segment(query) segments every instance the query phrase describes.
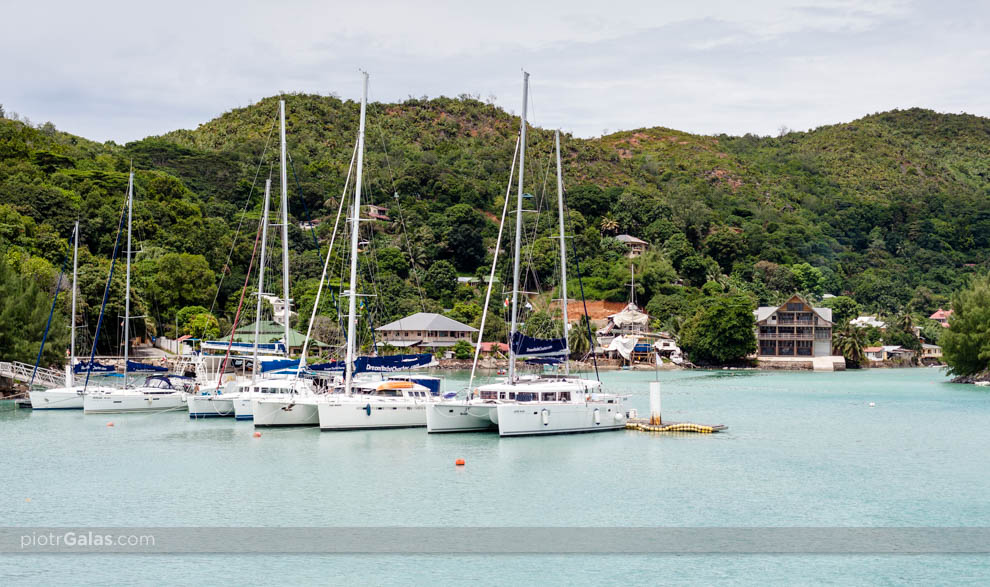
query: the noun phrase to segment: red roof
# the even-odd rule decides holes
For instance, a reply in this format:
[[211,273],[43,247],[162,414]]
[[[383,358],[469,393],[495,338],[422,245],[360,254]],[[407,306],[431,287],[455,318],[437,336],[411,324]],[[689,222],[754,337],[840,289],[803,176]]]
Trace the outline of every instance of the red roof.
[[507,343],[483,342],[481,344],[481,350],[484,352],[492,352],[494,345],[498,345],[497,348],[502,352],[508,352],[509,347]]
[[190,335],[183,335],[177,339],[176,338],[177,342],[182,342],[191,338],[193,337]]
[[879,352],[883,350],[883,347],[878,346],[876,347],[865,347],[862,351],[869,353],[874,353]]
[[933,320],[947,320],[952,313],[952,309],[947,311],[940,308],[936,312],[932,314],[929,318]]

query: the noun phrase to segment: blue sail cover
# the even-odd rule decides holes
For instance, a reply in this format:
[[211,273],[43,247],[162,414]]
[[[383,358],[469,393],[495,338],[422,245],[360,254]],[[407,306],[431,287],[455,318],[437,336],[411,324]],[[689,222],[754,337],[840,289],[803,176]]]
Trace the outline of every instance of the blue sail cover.
[[[432,362],[432,356],[429,352],[422,354],[407,354],[373,357],[362,356],[355,359],[353,373],[372,372],[391,372],[416,368],[428,365]],[[313,371],[344,371],[346,362],[342,360],[311,365],[307,368]]]
[[541,357],[529,359],[525,361],[527,364],[536,365],[556,365],[564,362],[564,358],[561,356],[555,356],[551,357]]
[[88,371],[91,373],[114,373],[116,369],[114,366],[101,364],[94,360],[88,363],[84,362],[81,362],[75,365],[73,369],[74,373],[79,374]]
[[168,367],[159,366],[128,360],[127,363],[127,372],[168,372]]
[[263,372],[292,368],[297,368],[299,364],[299,361],[295,359],[277,359],[279,360],[265,361],[259,361],[260,365],[260,371]]
[[518,357],[535,357],[567,354],[568,350],[565,338],[545,339],[541,339],[527,336],[519,332],[513,333],[511,345],[514,355]]

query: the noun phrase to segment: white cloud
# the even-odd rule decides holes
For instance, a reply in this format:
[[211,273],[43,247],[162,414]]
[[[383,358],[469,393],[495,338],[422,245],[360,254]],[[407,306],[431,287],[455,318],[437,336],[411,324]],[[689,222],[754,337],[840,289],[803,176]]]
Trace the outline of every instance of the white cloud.
[[597,2],[510,0],[495,4],[444,0],[428,4],[394,1],[357,3],[302,1],[275,3],[221,3],[180,1],[144,7],[133,2],[19,3],[3,10],[8,25],[0,41],[0,52],[6,56],[0,99],[6,108],[94,139],[130,140],[202,123],[222,112],[280,91],[331,92],[354,99],[359,93],[358,67],[372,72],[372,98],[393,101],[411,95],[495,94],[501,106],[518,112],[520,67],[533,73],[534,122],[592,136],[608,129],[661,125],[695,132],[772,133],[782,124],[801,129],[851,119],[873,111],[918,105],[943,110],[990,114],[983,22],[989,10],[974,2],[951,8],[946,3],[846,0],[664,3],[624,0]]

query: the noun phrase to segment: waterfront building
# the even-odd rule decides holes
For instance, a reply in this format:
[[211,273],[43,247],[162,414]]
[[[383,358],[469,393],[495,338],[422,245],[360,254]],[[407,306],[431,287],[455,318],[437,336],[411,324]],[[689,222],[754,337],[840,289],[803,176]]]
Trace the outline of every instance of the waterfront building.
[[889,361],[911,361],[917,353],[915,351],[896,345],[886,345],[882,346],[868,347],[863,349],[867,359],[872,362]]
[[832,326],[832,310],[828,308],[814,308],[800,295],[794,295],[781,305],[759,307],[754,313],[757,325],[758,357],[805,357],[809,358],[831,356]]
[[434,313],[419,312],[377,328],[376,331],[382,335],[378,343],[380,347],[385,344],[395,347],[421,350],[425,352],[443,351],[448,350],[461,340],[474,344],[472,335],[479,330],[445,316]]

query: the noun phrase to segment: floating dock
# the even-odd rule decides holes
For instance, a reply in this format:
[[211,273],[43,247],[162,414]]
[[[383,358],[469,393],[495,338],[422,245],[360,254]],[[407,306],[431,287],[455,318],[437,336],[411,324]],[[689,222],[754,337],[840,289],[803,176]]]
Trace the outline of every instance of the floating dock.
[[626,423],[625,427],[628,429],[650,432],[663,433],[670,432],[685,433],[683,432],[706,434],[721,432],[727,430],[727,426],[723,425],[708,425],[684,422],[671,422],[655,424],[650,424],[650,420],[645,418],[631,418]]

